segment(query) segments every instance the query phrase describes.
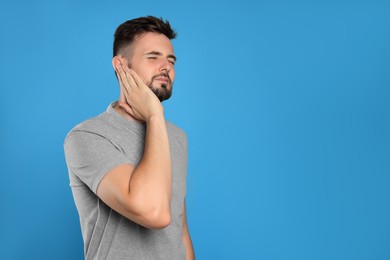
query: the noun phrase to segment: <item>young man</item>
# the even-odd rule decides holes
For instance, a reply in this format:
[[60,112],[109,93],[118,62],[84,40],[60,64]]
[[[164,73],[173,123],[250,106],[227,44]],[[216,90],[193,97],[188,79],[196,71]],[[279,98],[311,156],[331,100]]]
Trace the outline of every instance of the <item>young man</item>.
[[115,33],[113,65],[120,85],[119,101],[110,104],[105,112],[76,126],[67,135],[64,146],[72,191],[79,214],[84,243],[85,259],[194,259],[194,252],[187,225],[185,198],[186,191],[187,139],[183,131],[165,120],[161,102],[170,97],[175,74],[174,64],[176,60],[171,42],[176,36],[168,21],[149,16],[127,21],[118,27]]

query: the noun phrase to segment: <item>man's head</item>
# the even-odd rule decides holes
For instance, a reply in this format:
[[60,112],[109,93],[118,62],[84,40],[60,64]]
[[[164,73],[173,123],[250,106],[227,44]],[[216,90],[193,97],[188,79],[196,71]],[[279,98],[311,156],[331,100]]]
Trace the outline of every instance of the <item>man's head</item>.
[[115,32],[114,38],[113,55],[113,63],[114,69],[118,62],[134,70],[152,90],[161,101],[168,99],[171,95],[173,82],[175,75],[174,65],[176,58],[173,51],[173,47],[170,40],[176,38],[176,33],[171,27],[168,21],[151,16],[147,16],[127,21],[120,25]]

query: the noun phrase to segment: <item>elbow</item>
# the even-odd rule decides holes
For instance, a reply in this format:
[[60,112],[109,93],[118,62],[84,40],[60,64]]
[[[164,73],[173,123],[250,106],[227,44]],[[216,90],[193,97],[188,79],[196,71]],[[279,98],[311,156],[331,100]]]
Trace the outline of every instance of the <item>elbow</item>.
[[[133,214],[128,214],[133,216],[133,218],[130,217],[128,218],[147,228],[152,229],[162,229],[168,226],[171,222],[171,214],[169,205],[150,205],[150,203],[148,207],[132,207]],[[138,206],[143,205],[148,205],[148,203],[144,203],[140,204],[137,204]]]
[[142,218],[142,222],[140,224],[147,228],[154,229],[162,229],[166,227],[170,224],[171,224],[171,213],[169,209],[155,209],[157,208],[144,212],[144,214],[140,217]]
[[168,226],[171,222],[171,217],[170,210],[166,210],[162,211],[159,211],[151,213],[147,218],[148,220],[148,227],[152,229],[162,229]]

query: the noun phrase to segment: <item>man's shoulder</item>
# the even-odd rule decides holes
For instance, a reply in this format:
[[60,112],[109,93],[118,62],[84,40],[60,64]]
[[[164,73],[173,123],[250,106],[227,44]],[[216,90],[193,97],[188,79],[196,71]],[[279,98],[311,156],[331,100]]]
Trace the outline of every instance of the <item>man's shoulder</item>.
[[173,142],[174,142],[178,143],[180,147],[182,147],[185,151],[187,148],[187,136],[184,130],[171,122],[167,121],[166,121],[168,133]]
[[97,128],[95,127],[99,127],[103,125],[107,124],[107,117],[106,113],[103,113],[99,115],[98,116],[92,117],[76,125],[71,131],[84,130],[93,130]]
[[166,123],[168,131],[169,132],[174,135],[178,135],[179,137],[186,138],[186,134],[184,130],[180,127],[169,121],[166,121]]
[[68,133],[65,139],[65,141],[72,135],[79,132],[85,132],[98,134],[103,129],[108,126],[107,114],[108,113],[104,112],[99,115],[90,118],[83,121],[72,128]]

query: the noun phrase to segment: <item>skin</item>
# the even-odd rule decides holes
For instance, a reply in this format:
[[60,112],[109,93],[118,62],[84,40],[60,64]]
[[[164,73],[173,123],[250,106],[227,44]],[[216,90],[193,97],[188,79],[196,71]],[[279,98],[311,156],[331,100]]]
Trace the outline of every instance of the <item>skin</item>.
[[[146,131],[144,152],[141,162],[135,167],[129,164],[121,165],[113,169],[103,178],[98,187],[97,194],[107,205],[127,218],[143,226],[153,229],[160,229],[169,225],[171,220],[170,206],[172,187],[172,170],[168,135],[164,115],[163,106],[151,88],[155,88],[159,91],[171,91],[173,81],[175,77],[173,48],[170,40],[164,35],[156,33],[146,33],[136,39],[131,46],[131,56],[128,51],[114,57],[112,63],[117,74],[120,87],[120,98],[114,109],[127,119],[140,121],[146,123]],[[183,228],[182,238],[186,251],[186,260],[194,259],[194,252],[187,224],[185,203],[184,201]]]

